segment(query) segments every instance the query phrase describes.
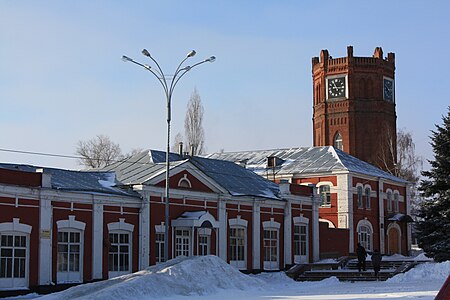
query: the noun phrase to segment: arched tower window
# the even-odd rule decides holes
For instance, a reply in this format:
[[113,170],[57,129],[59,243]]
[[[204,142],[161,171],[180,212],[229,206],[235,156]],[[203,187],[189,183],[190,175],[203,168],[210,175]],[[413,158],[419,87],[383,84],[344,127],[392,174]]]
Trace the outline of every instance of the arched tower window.
[[343,143],[342,136],[339,131],[335,135],[333,142],[334,147],[338,149],[343,151]]

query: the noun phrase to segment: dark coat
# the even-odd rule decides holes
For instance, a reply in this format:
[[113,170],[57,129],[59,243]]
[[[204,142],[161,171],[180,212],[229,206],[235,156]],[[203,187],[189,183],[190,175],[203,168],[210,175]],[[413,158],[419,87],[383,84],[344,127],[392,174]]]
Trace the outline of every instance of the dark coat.
[[375,268],[375,267],[379,268],[381,264],[382,257],[380,253],[381,252],[374,252],[371,257],[373,267]]
[[364,247],[360,245],[358,245],[356,252],[357,256],[359,261],[365,261],[366,259],[367,253]]

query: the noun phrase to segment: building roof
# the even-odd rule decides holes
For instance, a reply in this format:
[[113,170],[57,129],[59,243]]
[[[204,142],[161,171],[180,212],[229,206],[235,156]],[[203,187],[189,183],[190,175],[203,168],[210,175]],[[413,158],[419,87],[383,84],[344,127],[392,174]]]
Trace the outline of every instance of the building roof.
[[[190,163],[234,196],[247,196],[260,197],[279,200],[279,189],[278,185],[259,176],[250,170],[248,170],[230,161],[208,158],[192,156],[181,156],[174,153],[170,153],[170,168],[172,169],[183,164]],[[154,150],[146,150],[135,155],[127,159],[102,169],[104,171],[115,171],[118,179],[122,184],[145,184],[151,179],[165,172],[166,168],[165,162],[166,160],[165,152]]]
[[140,197],[136,192],[122,189],[118,187],[116,177],[114,172],[90,171],[78,171],[52,168],[40,167],[28,165],[0,163],[0,168],[19,171],[35,173],[42,169],[44,174],[51,174],[51,188],[59,190],[96,193],[112,194],[125,196]]
[[[247,168],[262,176],[271,176],[273,171],[277,175],[285,175],[289,176],[298,175],[303,175],[308,176],[320,173],[347,171],[390,180],[401,183],[406,183],[408,182],[380,169],[372,165],[331,146],[325,146],[321,147],[306,147],[283,149],[235,152],[213,153],[206,156],[208,158],[220,159],[242,164]],[[268,157],[274,157],[278,159],[279,164],[272,168],[267,166]]]

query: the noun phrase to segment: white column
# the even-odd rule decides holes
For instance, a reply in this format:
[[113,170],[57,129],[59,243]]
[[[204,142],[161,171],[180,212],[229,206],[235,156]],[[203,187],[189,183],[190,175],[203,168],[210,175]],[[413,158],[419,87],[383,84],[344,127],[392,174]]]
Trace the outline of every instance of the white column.
[[313,260],[314,262],[320,260],[320,253],[319,232],[319,212],[320,198],[316,197],[317,194],[316,187],[313,188],[312,203],[312,238],[313,246],[312,244],[313,252]]
[[[409,215],[411,214],[411,191],[412,185],[408,184],[407,183],[406,190],[406,194],[404,199],[406,207],[406,214]],[[407,249],[409,255],[410,253],[412,241],[412,234],[411,223],[406,223],[407,227]]]
[[292,263],[292,207],[291,203],[292,204],[290,200],[286,200],[286,203],[284,213],[284,266],[293,264]]
[[353,195],[352,176],[349,174],[341,174],[337,176],[338,200],[338,228],[345,228],[349,229],[349,252],[354,252],[355,249],[354,244],[354,237],[353,214]]
[[52,281],[52,210],[51,201],[48,199],[42,199],[40,195],[40,208],[39,243],[39,285],[50,285]]
[[103,204],[97,202],[94,197],[93,202],[93,220],[92,251],[92,279],[103,279],[103,267],[102,269],[103,261]]
[[139,215],[139,220],[140,224],[139,229],[139,269],[142,270],[149,266],[150,244],[150,204],[149,206],[150,195],[144,194],[142,201],[143,201],[141,209]]
[[219,198],[218,203],[218,208],[219,230],[219,257],[223,259],[225,261],[227,261],[227,222],[226,205],[226,201]]
[[252,230],[253,246],[252,244],[253,250],[252,248],[253,254],[253,270],[259,270],[261,269],[260,260],[261,251],[260,230],[260,205],[258,202],[254,201],[253,206],[253,217],[252,215],[253,223]]
[[384,182],[381,180],[379,180],[379,189],[377,192],[378,196],[378,200],[379,218],[379,225],[380,249],[380,253],[384,254],[385,252],[385,230],[384,215],[384,195],[385,197],[384,188]]

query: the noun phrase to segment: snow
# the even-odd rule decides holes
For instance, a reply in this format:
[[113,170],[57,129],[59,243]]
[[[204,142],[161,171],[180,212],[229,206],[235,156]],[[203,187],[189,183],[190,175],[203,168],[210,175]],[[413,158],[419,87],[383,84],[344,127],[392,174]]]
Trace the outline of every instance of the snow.
[[[286,276],[284,272],[263,273],[256,275],[245,275],[216,256],[203,256],[201,257],[177,258],[139,272],[95,283],[80,285],[61,292],[48,295],[42,297],[34,294],[19,299],[27,299],[39,298],[39,300],[76,299],[163,299],[168,300],[247,299],[347,299],[433,299],[450,273],[450,261],[441,263],[427,262],[419,265],[406,273],[397,275],[386,281],[364,282],[339,282],[337,278],[333,277],[317,282],[297,282]],[[419,256],[411,259],[416,261]]]
[[116,185],[115,178],[115,173],[111,172],[112,173],[106,173],[105,176],[104,180],[99,179],[98,182],[100,185],[106,188],[110,188],[115,186]]

